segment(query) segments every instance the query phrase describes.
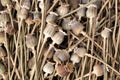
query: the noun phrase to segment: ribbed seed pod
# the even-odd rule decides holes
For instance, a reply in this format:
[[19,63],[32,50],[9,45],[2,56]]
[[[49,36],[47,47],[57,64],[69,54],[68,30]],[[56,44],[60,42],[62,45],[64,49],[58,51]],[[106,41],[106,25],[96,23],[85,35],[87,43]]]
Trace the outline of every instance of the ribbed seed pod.
[[41,14],[40,16],[40,12],[36,11],[33,13],[33,21],[36,23],[40,23],[41,19],[40,18]]
[[89,18],[95,18],[97,15],[97,6],[95,4],[91,4],[86,8],[88,8],[86,12],[86,16]]
[[28,66],[31,70],[32,69],[35,63],[35,58],[33,56],[28,62]]
[[76,14],[79,18],[80,21],[81,19],[81,17],[86,16],[86,7],[82,7],[84,5],[80,4],[80,8],[81,6],[82,8],[79,9]]
[[24,37],[26,37],[26,45],[27,47],[32,49],[37,45],[37,41],[36,37],[30,34],[28,34]]
[[10,22],[10,18],[8,13],[4,12],[0,14],[0,23],[7,24],[5,23]]
[[2,6],[6,6],[12,3],[11,0],[1,0],[1,2]]
[[64,36],[67,34],[61,30],[58,31],[60,32],[54,33],[56,34],[52,37],[51,38],[53,41],[53,43],[59,44],[58,45],[62,43],[64,39]]
[[19,12],[18,10],[18,18],[20,18],[22,20],[27,18],[28,14],[28,10],[25,8],[21,8]]
[[57,73],[55,73],[61,77],[62,77],[66,76],[70,73],[66,70],[65,65],[57,65],[56,69]]
[[89,0],[81,0],[83,4],[85,4],[89,2]]
[[0,58],[5,57],[7,54],[5,50],[3,50],[5,49],[0,46]]
[[55,34],[56,30],[56,26],[58,26],[54,23],[49,23],[51,22],[47,23],[46,27],[43,32],[43,34],[44,34],[46,38],[51,37]]
[[21,7],[26,9],[29,10],[30,10],[31,4],[30,5],[30,0],[24,0]]
[[12,24],[8,23],[7,23],[5,28],[5,32],[9,34],[10,35],[14,35],[16,31],[16,30],[13,26],[12,28]]
[[55,54],[62,62],[67,61],[70,57],[69,53],[65,50],[56,50]]
[[80,57],[84,57],[87,52],[87,50],[86,49],[81,47],[82,48],[76,48],[74,49],[74,53],[78,55]]
[[4,65],[1,63],[0,64],[0,74],[4,74],[6,70]]
[[72,54],[70,59],[73,63],[73,64],[81,62],[80,61],[80,57],[76,54]]
[[60,16],[62,16],[68,13],[69,11],[69,4],[63,3],[62,3],[60,7],[58,7],[57,11]]
[[73,19],[69,24],[71,27],[72,31],[75,35],[79,35],[81,31],[83,31],[84,26],[79,22],[75,19]]
[[33,19],[33,15],[30,13],[29,12],[28,17],[29,18],[25,19],[25,21],[28,25],[33,24],[34,24]]
[[105,28],[101,33],[101,36],[105,39],[109,37],[110,35],[111,30],[109,28]]
[[55,22],[57,18],[58,14],[54,12],[50,12],[48,16],[46,18],[46,22]]
[[45,72],[45,76],[43,77],[47,77],[48,74],[52,74],[54,70],[54,64],[50,62],[48,62],[44,65],[43,70]]
[[71,21],[69,17],[67,18],[63,18],[62,24],[62,28],[65,30],[71,30],[71,28],[69,24],[70,20]]
[[93,73],[98,77],[103,75],[104,74],[103,67],[104,66],[100,65],[96,64],[98,65],[94,65],[93,69]]

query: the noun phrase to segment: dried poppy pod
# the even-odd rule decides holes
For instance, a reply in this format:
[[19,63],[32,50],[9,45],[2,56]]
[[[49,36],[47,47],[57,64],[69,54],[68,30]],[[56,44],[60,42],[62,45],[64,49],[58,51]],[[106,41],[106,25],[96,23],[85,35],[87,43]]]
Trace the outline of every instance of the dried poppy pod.
[[18,18],[20,18],[22,20],[27,18],[28,14],[28,10],[25,8],[21,8],[18,12]]
[[65,3],[62,3],[60,7],[58,7],[57,11],[60,16],[62,16],[68,13],[69,11],[69,4]]
[[68,52],[66,50],[62,50],[58,49],[57,51],[56,49],[55,55],[63,62],[69,60],[70,56]]
[[31,34],[28,34],[24,37],[26,37],[26,44],[27,48],[34,49],[34,47],[37,45],[37,41],[36,37]]
[[30,0],[24,0],[21,7],[26,9],[29,10],[30,10],[31,4],[30,5]]
[[71,22],[70,17],[66,18],[63,18],[62,24],[62,28],[65,30],[71,30],[71,28],[69,24],[70,20]]
[[89,2],[89,0],[81,0],[83,4],[85,4]]
[[80,21],[82,16],[83,17],[86,16],[86,7],[82,7],[84,6],[81,4],[78,5],[81,7],[77,12],[76,14],[79,18]]
[[14,35],[16,31],[16,30],[13,26],[12,28],[12,24],[8,23],[7,23],[5,28],[5,32],[9,34],[10,35]]
[[97,6],[95,4],[91,4],[86,8],[88,8],[86,12],[86,16],[89,18],[95,18],[97,15]]
[[36,23],[40,23],[41,19],[40,18],[40,12],[36,11],[33,13],[33,21]]
[[45,35],[45,39],[46,38],[52,37],[55,33],[57,28],[55,27],[58,26],[54,23],[51,22],[47,23],[46,27],[43,32],[43,34]]
[[5,39],[5,35],[4,31],[0,31],[0,43],[6,44]]
[[45,73],[44,77],[47,77],[48,74],[52,74],[54,70],[54,63],[48,62],[44,65],[43,70]]
[[7,54],[5,50],[1,45],[0,47],[0,58],[5,58],[3,57],[7,56]]
[[33,15],[30,13],[29,12],[27,19],[25,19],[25,22],[30,26],[32,24],[34,24],[33,19]]
[[6,80],[6,78],[4,74],[6,72],[5,65],[3,65],[0,61],[0,75],[2,75],[3,79]]
[[67,35],[66,33],[61,30],[58,31],[60,32],[54,33],[56,34],[52,37],[51,38],[53,41],[53,43],[59,44],[58,45],[62,43],[64,39],[64,36]]
[[69,24],[71,27],[72,31],[75,35],[79,35],[81,32],[82,31],[83,31],[84,26],[79,22],[75,19],[73,19]]
[[56,69],[56,75],[59,75],[60,77],[64,77],[68,75],[69,73],[69,71],[67,71],[65,65],[61,64],[62,65],[57,65],[55,69]]
[[103,66],[98,64],[96,64],[95,66],[94,64],[93,71],[90,73],[88,73],[82,77],[76,78],[78,79],[74,79],[76,80],[83,79],[81,78],[86,77],[90,75],[90,74],[94,74],[98,77],[102,76],[104,73]]
[[57,19],[58,14],[54,12],[50,12],[48,16],[46,18],[46,22],[55,22]]
[[70,0],[70,4],[71,8],[76,9],[79,5],[80,0]]
[[74,53],[78,55],[80,57],[84,57],[87,52],[88,51],[84,48],[83,47],[79,48],[75,48],[74,50]]
[[6,6],[12,4],[12,1],[10,0],[1,0],[1,2],[2,6]]
[[0,14],[0,24],[1,22],[2,26],[5,26],[7,22],[10,22],[10,18],[8,13],[4,12]]
[[110,35],[111,30],[110,29],[105,27],[103,31],[101,32],[101,36],[105,39],[109,37]]
[[72,54],[70,59],[73,63],[73,64],[81,62],[80,61],[80,57],[76,54]]

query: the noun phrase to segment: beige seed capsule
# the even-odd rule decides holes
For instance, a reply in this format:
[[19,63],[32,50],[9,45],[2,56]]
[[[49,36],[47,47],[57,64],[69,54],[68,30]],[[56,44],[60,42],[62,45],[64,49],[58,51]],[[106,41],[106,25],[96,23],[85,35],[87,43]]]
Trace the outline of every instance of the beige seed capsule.
[[65,50],[59,50],[61,49],[57,50],[56,50],[55,54],[62,62],[67,61],[70,57],[69,53]]
[[51,37],[55,34],[57,28],[55,27],[58,26],[54,23],[49,22],[46,26],[46,27],[43,32],[43,34],[44,34],[46,38]]
[[69,24],[71,27],[72,31],[75,35],[79,35],[82,30],[83,32],[84,26],[82,24],[75,19],[73,19]]
[[71,22],[70,17],[66,18],[63,18],[62,24],[62,28],[65,30],[71,30],[71,28],[69,24],[70,20]]
[[55,22],[57,19],[58,14],[54,12],[50,12],[48,16],[47,15],[46,20],[47,24],[49,22]]
[[29,10],[30,10],[31,4],[30,5],[30,0],[24,0],[21,7],[26,9]]
[[28,10],[25,8],[21,8],[18,12],[18,18],[20,18],[22,20],[27,18],[28,14]]
[[53,43],[59,44],[58,45],[62,43],[64,39],[64,36],[67,34],[61,30],[58,31],[60,32],[54,33],[56,34],[52,37],[51,38],[53,41]]
[[40,18],[41,14],[40,16],[40,12],[36,11],[33,13],[33,21],[36,23],[40,23],[41,19]]
[[81,62],[80,61],[80,57],[76,54],[72,54],[70,59],[73,63],[73,64]]
[[10,22],[10,18],[8,13],[4,12],[0,14],[0,24],[1,22],[4,26],[7,22]]
[[105,28],[101,33],[101,36],[105,39],[109,37],[110,35],[111,30],[109,28]]
[[68,13],[69,11],[69,4],[63,3],[62,3],[60,7],[58,7],[57,11],[60,16],[62,16]]
[[6,70],[4,65],[0,62],[0,74],[4,75],[2,74],[4,74]]
[[87,52],[87,50],[86,49],[81,47],[82,48],[76,48],[74,49],[74,53],[78,55],[80,57],[84,57]]
[[35,63],[35,58],[33,56],[28,62],[28,68],[31,69],[32,69]]
[[103,75],[104,74],[103,67],[104,66],[100,65],[96,64],[98,65],[94,65],[93,69],[93,73],[98,77]]
[[97,6],[95,4],[91,4],[86,8],[88,8],[86,12],[86,16],[89,18],[95,18],[97,15]]
[[54,70],[54,64],[50,62],[48,62],[44,65],[43,70],[45,73],[44,77],[47,77],[48,74],[52,74]]
[[26,44],[27,48],[34,49],[34,47],[37,45],[37,41],[36,37],[31,34],[28,34],[24,37],[26,37]]
[[16,30],[14,26],[13,28],[11,23],[7,23],[5,28],[5,32],[9,34],[10,35],[14,35],[17,30]]
[[13,2],[10,0],[1,0],[1,2],[2,6],[6,6],[11,4]]
[[65,65],[61,64],[63,65],[57,65],[56,70],[57,73],[55,73],[61,77],[64,77],[68,75],[70,73],[66,70]]
[[0,43],[5,44],[6,43],[5,40],[5,33],[2,31],[0,31]]

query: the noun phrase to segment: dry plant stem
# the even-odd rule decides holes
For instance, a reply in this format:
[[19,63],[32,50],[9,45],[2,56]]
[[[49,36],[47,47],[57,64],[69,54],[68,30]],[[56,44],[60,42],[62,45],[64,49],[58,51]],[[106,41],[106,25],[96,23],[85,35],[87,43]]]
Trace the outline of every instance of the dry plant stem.
[[16,52],[14,62],[15,64],[12,71],[11,76],[11,80],[14,73],[16,65],[17,57],[19,52],[18,51],[18,47],[20,36],[20,34],[22,23],[23,20],[21,20],[19,24],[18,37],[17,36],[16,48]]
[[109,2],[111,0],[107,0],[104,4],[103,6],[102,4],[102,7],[99,12],[98,15],[97,20],[98,20],[102,12],[105,7]]
[[9,77],[8,75],[9,79],[10,80],[11,80],[10,77],[11,77],[10,73],[11,75],[10,70],[10,55],[8,43],[7,38],[6,32],[5,34],[5,42],[6,42],[5,46],[7,51],[8,61],[8,73]]
[[47,38],[45,36],[44,39],[40,49],[40,52],[39,52],[37,60],[39,61],[42,51],[47,40]]
[[36,22],[35,25],[34,25],[32,30],[31,33],[32,34],[34,34],[34,32],[38,24]]
[[61,19],[70,15],[76,12],[81,8],[86,7],[90,4],[95,2],[96,1],[98,0],[91,0],[90,2],[80,7],[79,7],[76,9],[63,16],[62,16],[57,19]]
[[115,0],[115,23],[113,32],[113,36],[112,36],[114,47],[116,46],[115,34],[116,34],[117,23],[118,17],[117,18],[118,12],[117,8],[118,9],[117,5],[118,7],[117,3],[118,5],[118,0]]
[[20,42],[20,55],[21,53],[20,58],[20,64],[22,76],[22,80],[26,80],[24,78],[23,65],[23,51],[22,46],[23,48],[22,43],[22,39]]
[[95,57],[89,54],[85,54],[85,56],[90,57],[97,60],[105,65],[116,73],[116,75],[120,75],[120,72],[119,72],[112,67],[102,60]]
[[[85,56],[95,59],[102,63],[112,70],[119,75],[120,75],[120,73],[117,71],[112,67],[106,63],[104,61],[97,58],[89,54],[85,54]],[[92,73],[89,73],[83,76],[84,77],[90,76],[88,75]],[[82,78],[83,77],[80,77],[76,79],[74,80],[78,80]]]
[[51,43],[47,51],[45,56],[44,57],[42,62],[40,71],[42,71],[44,65],[48,55],[50,51],[53,47],[55,43],[53,41],[52,45]]
[[[106,62],[107,64],[106,58],[107,54],[106,56],[106,39],[104,37],[103,42],[103,58],[104,62]],[[107,76],[106,65],[102,68],[104,69],[104,80],[107,80]]]
[[[118,31],[117,42],[116,41],[115,54],[114,54],[114,59],[116,59],[117,58],[118,50],[119,49],[119,44],[120,44],[120,23],[119,23],[119,31]],[[112,67],[115,67],[115,62],[113,62]],[[113,71],[111,72],[111,78],[113,74]],[[119,21],[120,22],[120,21]]]
[[52,12],[52,10],[59,1],[60,0],[55,0],[55,1],[48,11],[47,10],[47,15],[51,10]]
[[[91,37],[89,37],[86,33],[82,31],[81,34],[87,38],[92,41]],[[120,63],[117,61],[107,52],[106,55],[108,55],[112,60],[113,58],[113,61],[117,62],[115,63]],[[103,49],[98,43],[94,41],[94,44],[98,46],[102,51]]]

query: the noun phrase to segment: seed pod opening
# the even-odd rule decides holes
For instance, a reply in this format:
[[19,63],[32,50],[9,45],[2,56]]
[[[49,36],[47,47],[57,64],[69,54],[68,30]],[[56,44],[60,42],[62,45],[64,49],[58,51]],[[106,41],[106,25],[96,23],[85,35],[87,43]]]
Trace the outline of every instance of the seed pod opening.
[[62,16],[68,13],[69,11],[69,4],[63,3],[62,3],[60,7],[58,7],[57,11],[60,16]]
[[36,37],[30,34],[28,34],[24,37],[26,37],[26,46],[31,49],[32,49],[37,45],[37,41]]
[[104,73],[102,65],[94,65],[93,69],[93,73],[97,76],[98,76],[98,77],[103,75]]
[[87,50],[86,49],[81,47],[82,48],[76,48],[74,49],[74,53],[78,55],[80,57],[84,57],[87,52]]
[[69,53],[65,50],[57,50],[55,53],[55,54],[62,62],[67,61],[70,57]]
[[58,44],[58,45],[62,43],[64,39],[64,36],[67,34],[61,30],[58,31],[60,32],[54,33],[56,34],[52,37],[50,38],[52,39],[54,43]]
[[48,16],[46,18],[46,22],[55,22],[57,19],[58,14],[54,12],[50,12]]
[[73,63],[73,64],[81,62],[80,61],[80,57],[76,54],[72,54],[70,59]]
[[97,6],[95,4],[91,4],[86,8],[88,8],[86,12],[86,16],[89,18],[95,18],[97,15]]

